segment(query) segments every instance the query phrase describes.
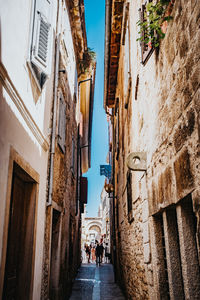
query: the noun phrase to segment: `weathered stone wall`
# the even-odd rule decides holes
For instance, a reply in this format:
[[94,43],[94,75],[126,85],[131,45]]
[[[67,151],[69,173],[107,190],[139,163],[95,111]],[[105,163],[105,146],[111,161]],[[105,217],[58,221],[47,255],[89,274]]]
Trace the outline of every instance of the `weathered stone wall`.
[[[77,124],[75,118],[75,107],[76,103],[71,95],[68,83],[67,74],[61,74],[59,75],[58,98],[61,91],[66,105],[66,146],[65,153],[62,152],[57,142],[58,138],[56,134],[56,143],[54,159],[53,192],[53,205],[47,209],[46,227],[45,236],[45,244],[43,272],[43,278],[42,299],[48,299],[50,268],[50,258],[51,241],[52,213],[53,209],[59,209],[61,213],[61,224],[60,233],[61,237],[60,254],[60,258],[57,263],[60,265],[59,283],[57,287],[57,296],[60,300],[70,294],[72,282],[76,274],[80,261],[80,248],[79,244],[80,240],[80,215],[76,215],[76,156],[77,134]],[[72,172],[72,136],[73,136],[75,148],[74,159],[74,167],[75,173]],[[62,59],[60,59],[60,69],[64,68],[62,64]],[[58,125],[59,115],[57,121],[57,134],[58,132]]]
[[[124,90],[125,46],[121,46],[116,95],[119,99],[119,158],[115,162],[115,184],[118,206],[118,224],[116,224],[116,231],[119,260],[117,264],[119,278],[121,273],[121,278],[126,289],[128,299],[157,299],[157,291],[158,287],[153,272],[152,250],[154,246],[153,223],[151,216],[160,212],[169,205],[177,203],[183,198],[191,193],[196,214],[199,221],[199,200],[200,158],[199,154],[200,122],[200,93],[199,82],[200,76],[199,51],[200,33],[198,29],[200,12],[200,1],[181,1],[175,1],[172,13],[173,20],[168,24],[166,36],[162,42],[158,51],[154,51],[144,67],[141,63],[141,49],[139,44],[136,40],[138,36],[136,23],[139,17],[138,10],[142,6],[142,1],[130,1],[129,13],[130,29],[130,58],[132,83],[130,96],[127,109],[125,108],[126,94]],[[147,153],[147,172],[138,173],[133,171],[132,187],[133,221],[129,222],[127,205],[126,182],[126,176],[127,170],[126,159],[129,152],[143,151]],[[137,99],[134,97],[137,91]],[[137,87],[137,77],[139,78]]]

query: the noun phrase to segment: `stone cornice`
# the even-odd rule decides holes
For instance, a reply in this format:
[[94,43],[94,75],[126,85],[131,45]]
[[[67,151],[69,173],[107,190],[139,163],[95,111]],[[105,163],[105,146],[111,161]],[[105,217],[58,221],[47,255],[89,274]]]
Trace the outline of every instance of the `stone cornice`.
[[17,91],[17,90],[11,80],[3,64],[0,61],[0,81],[10,97],[18,110],[29,128],[35,137],[38,142],[42,147],[45,151],[47,151],[49,147],[49,143],[48,142],[37,125],[22,99]]
[[76,1],[78,0],[65,0],[69,15],[73,39],[75,53],[76,57],[76,61],[79,66],[79,61],[83,60],[83,54],[87,49],[87,43],[86,30],[85,21],[84,4],[84,0]]

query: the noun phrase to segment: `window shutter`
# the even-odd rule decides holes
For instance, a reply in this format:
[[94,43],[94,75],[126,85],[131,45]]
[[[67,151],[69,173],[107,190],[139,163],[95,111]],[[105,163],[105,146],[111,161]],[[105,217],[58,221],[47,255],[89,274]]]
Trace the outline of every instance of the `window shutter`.
[[83,204],[87,204],[87,200],[88,188],[88,181],[87,177],[81,177],[80,180],[81,178],[80,185],[81,183],[80,192],[80,200]]
[[65,145],[66,127],[66,104],[63,98],[62,94],[60,94],[59,101],[59,116],[58,133],[58,143],[63,153],[65,153]]
[[50,65],[49,61],[51,50],[51,41],[52,37],[51,32],[52,32],[51,27],[51,5],[50,1],[46,0],[36,0],[35,9],[35,14],[33,28],[33,38],[31,50],[31,60],[33,64],[46,74],[50,73]]

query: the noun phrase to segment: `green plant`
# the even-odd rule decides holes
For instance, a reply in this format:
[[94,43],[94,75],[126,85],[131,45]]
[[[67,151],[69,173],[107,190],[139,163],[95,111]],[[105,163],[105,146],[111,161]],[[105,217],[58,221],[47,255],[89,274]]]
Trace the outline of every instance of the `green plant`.
[[140,28],[139,32],[140,36],[137,40],[141,41],[142,42],[146,45],[150,43],[152,47],[158,47],[160,43],[160,42],[165,36],[165,34],[162,29],[162,23],[167,22],[173,18],[167,13],[167,9],[172,1],[170,0],[159,0],[155,5],[152,1],[146,5],[146,10],[144,11],[144,15],[143,20],[138,20],[137,24]]
[[93,51],[94,50],[88,47],[86,51],[83,54],[83,58],[80,62],[80,67],[81,73],[83,73],[87,72],[91,64],[95,62],[96,58],[96,53]]

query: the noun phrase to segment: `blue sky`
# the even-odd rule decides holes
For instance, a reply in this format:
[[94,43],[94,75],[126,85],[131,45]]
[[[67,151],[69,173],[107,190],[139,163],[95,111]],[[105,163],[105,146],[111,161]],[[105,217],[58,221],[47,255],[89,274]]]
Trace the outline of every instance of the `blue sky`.
[[100,196],[104,183],[105,177],[100,175],[100,164],[106,164],[106,158],[108,151],[108,135],[107,130],[108,128],[105,111],[103,107],[103,99],[104,77],[104,46],[105,24],[105,0],[84,0],[85,10],[85,19],[86,23],[87,39],[88,47],[92,48],[96,52],[97,56],[96,85],[95,83],[94,104],[93,119],[92,132],[92,141],[91,168],[88,172],[82,175],[88,177],[88,201],[87,208],[88,216],[97,216],[98,208],[100,201]]

